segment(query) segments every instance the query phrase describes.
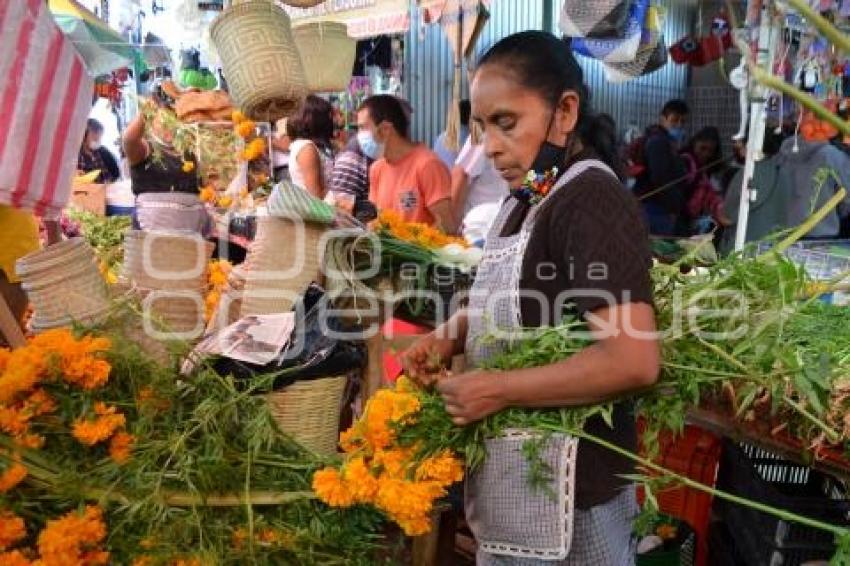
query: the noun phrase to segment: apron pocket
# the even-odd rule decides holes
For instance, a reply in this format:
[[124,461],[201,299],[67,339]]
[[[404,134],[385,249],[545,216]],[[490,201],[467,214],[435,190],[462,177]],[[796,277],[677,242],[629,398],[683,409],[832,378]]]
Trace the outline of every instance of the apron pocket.
[[487,456],[480,469],[467,478],[466,499],[467,519],[481,550],[489,554],[548,560],[564,560],[569,553],[572,541],[574,510],[575,466],[578,440],[562,434],[553,434],[546,439],[539,455],[553,481],[547,486],[532,486],[530,480],[532,469],[522,446],[527,442],[541,439],[539,434],[521,430],[507,431],[504,436],[486,440]]

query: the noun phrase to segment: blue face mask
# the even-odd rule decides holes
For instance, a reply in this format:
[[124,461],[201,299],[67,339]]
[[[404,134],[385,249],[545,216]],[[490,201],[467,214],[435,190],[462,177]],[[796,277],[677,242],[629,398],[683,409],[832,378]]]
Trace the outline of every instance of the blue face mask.
[[674,127],[668,129],[668,132],[673,139],[677,142],[680,143],[684,142],[686,135],[685,129],[682,127]]
[[371,159],[376,160],[382,157],[384,150],[383,144],[379,144],[372,133],[368,131],[360,131],[357,135],[358,144],[365,155]]

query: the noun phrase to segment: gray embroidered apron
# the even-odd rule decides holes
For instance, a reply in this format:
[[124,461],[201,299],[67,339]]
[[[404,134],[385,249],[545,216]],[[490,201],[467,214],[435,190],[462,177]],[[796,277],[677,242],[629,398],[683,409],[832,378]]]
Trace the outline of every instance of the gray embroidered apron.
[[136,219],[139,229],[147,231],[188,231],[197,233],[204,237],[209,236],[212,230],[212,222],[204,204],[196,194],[177,192],[166,192],[162,193],[144,193],[137,196],[136,201]]
[[[554,435],[547,440],[541,456],[550,469],[554,482],[550,490],[532,487],[528,482],[529,465],[521,447],[534,435],[531,431],[515,430],[487,441],[487,457],[483,466],[467,479],[465,496],[467,519],[479,545],[477,564],[482,565],[528,566],[536,564],[630,566],[634,561],[630,518],[637,512],[633,489],[627,490],[607,503],[588,510],[575,509],[575,471],[578,440],[566,435]],[[483,362],[504,351],[522,328],[520,301],[522,268],[526,249],[538,216],[557,191],[568,190],[569,183],[590,169],[600,169],[615,175],[604,163],[594,160],[584,160],[572,166],[559,180],[548,197],[529,211],[519,231],[512,236],[500,236],[507,221],[519,204],[514,198],[505,201],[490,230],[469,299],[466,351],[468,367],[479,367]]]

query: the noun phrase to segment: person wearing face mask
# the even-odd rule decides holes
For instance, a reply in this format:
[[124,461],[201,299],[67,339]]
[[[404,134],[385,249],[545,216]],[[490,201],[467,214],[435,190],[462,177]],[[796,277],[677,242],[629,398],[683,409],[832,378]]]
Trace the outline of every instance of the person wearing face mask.
[[[402,356],[407,374],[424,385],[435,381],[427,372],[437,355],[446,366],[454,355],[465,354],[469,373],[441,378],[435,383],[454,422],[462,426],[511,407],[530,409],[572,407],[616,400],[610,427],[599,417],[588,422],[585,431],[634,452],[637,430],[629,394],[655,384],[660,366],[650,274],[651,258],[647,233],[636,198],[623,187],[614,129],[591,111],[582,72],[567,42],[543,31],[527,31],[502,39],[479,61],[471,86],[473,120],[484,128],[484,150],[510,188],[487,238],[467,307],[456,312],[447,323],[419,340]],[[556,480],[544,489],[528,484],[529,466],[517,437],[489,439],[487,460],[466,478],[466,516],[478,544],[477,564],[486,566],[543,565],[633,566],[632,521],[637,512],[635,488],[626,478],[633,466],[626,460],[598,446],[563,435],[548,438],[543,460]],[[561,323],[565,315],[585,319],[593,340],[584,350],[551,365],[507,371],[478,369],[511,346],[511,338],[526,329],[550,327]]]
[[77,168],[82,174],[97,170],[101,172],[95,181],[97,183],[109,183],[119,180],[121,176],[117,161],[111,152],[101,145],[104,128],[100,122],[94,119],[89,119],[83,141],[79,152]]
[[689,112],[687,104],[681,100],[671,100],[666,103],[662,110],[659,123],[648,128],[639,144],[641,155],[637,157],[643,164],[637,176],[634,190],[642,203],[651,234],[661,236],[686,235],[687,229],[686,222],[682,222],[687,196],[687,169],[685,163],[678,153],[685,141],[685,126]]
[[409,118],[401,102],[395,96],[379,95],[366,99],[358,111],[358,142],[361,149],[368,158],[376,160],[369,170],[369,200],[375,204],[379,210],[395,210],[405,221],[423,223],[435,226],[448,233],[455,233],[458,224],[453,212],[451,198],[451,179],[448,169],[432,151],[408,138]]

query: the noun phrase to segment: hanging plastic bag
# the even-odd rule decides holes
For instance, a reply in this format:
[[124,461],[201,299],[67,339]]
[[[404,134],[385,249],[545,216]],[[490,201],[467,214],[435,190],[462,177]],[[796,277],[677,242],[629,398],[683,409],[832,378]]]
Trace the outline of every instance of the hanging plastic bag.
[[580,38],[586,37],[601,39],[607,39],[622,38],[626,34],[629,17],[630,0],[595,0],[591,2],[584,0],[565,0],[562,9],[560,19],[560,29],[566,36]]
[[573,40],[572,44],[573,52],[605,62],[629,62],[634,61],[646,30],[647,18],[651,0],[633,0],[630,5],[625,33],[623,39],[600,39],[578,38]]

